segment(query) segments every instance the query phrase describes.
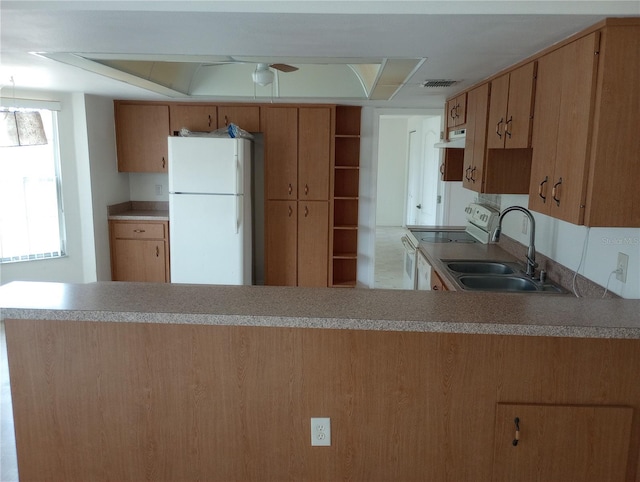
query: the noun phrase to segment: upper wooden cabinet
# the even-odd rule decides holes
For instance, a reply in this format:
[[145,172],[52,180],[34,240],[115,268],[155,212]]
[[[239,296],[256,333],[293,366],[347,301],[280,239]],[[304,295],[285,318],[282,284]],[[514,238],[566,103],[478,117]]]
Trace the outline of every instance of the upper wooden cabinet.
[[298,172],[298,109],[294,107],[268,107],[262,109],[262,125],[264,134],[265,154],[265,182],[266,198],[276,200],[296,200],[298,196],[298,184],[297,180]]
[[168,166],[168,151],[167,138],[170,134],[169,109],[169,104],[141,103],[122,101],[114,101],[118,171],[123,172],[167,172]]
[[533,110],[536,62],[531,62],[491,81],[491,96],[489,112],[487,145],[488,149],[503,148],[528,148],[531,144],[531,122]]
[[466,119],[467,111],[466,113],[467,94],[463,93],[448,101],[446,106],[447,112],[447,129],[462,125],[466,123]]
[[487,149],[487,126],[489,98],[493,88],[488,82],[468,92],[467,102],[467,131],[464,150],[463,187],[482,193],[527,194],[529,189],[529,180],[531,160],[531,149]]
[[490,85],[486,83],[468,92],[466,107],[467,118],[465,146],[463,160],[463,187],[482,193],[484,166],[486,148],[487,118]]
[[331,161],[332,133],[332,107],[300,107],[298,111],[298,199],[303,200],[329,200],[329,184]]
[[170,104],[170,130],[172,135],[176,135],[183,127],[194,132],[210,132],[216,129],[218,125],[217,118],[217,109],[215,105],[205,104]]
[[440,167],[441,181],[463,181],[464,148],[446,148],[444,153],[444,157]]
[[530,185],[529,208],[572,223],[593,226],[625,227],[640,227],[640,211],[638,203],[638,193],[640,138],[638,131],[640,120],[639,95],[636,86],[640,84],[640,25],[619,25],[613,24],[576,40],[539,58],[537,96],[534,118],[532,171]]
[[228,126],[231,122],[247,132],[260,132],[260,106],[227,105],[218,105],[218,127]]

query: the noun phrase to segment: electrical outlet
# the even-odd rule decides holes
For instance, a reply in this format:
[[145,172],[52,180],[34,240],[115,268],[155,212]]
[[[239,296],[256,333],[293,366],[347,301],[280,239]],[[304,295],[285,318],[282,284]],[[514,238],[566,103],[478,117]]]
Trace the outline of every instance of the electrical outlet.
[[626,283],[628,264],[629,258],[627,254],[620,252],[619,251],[618,256],[616,270],[617,270],[616,275],[616,279],[622,282],[622,283]]
[[311,418],[311,446],[331,446],[331,435],[330,418]]
[[523,215],[522,220],[522,234],[526,234],[525,235],[528,233],[528,229],[529,221],[527,217],[528,216]]
[[163,187],[162,184],[156,184],[155,187],[155,192],[156,196],[158,196],[162,195],[163,191]]

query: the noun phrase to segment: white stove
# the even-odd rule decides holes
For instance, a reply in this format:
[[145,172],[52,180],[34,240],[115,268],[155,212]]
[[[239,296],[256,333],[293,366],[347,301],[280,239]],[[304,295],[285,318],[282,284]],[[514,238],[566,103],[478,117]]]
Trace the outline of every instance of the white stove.
[[[404,289],[421,289],[420,285],[430,286],[430,270],[427,264],[422,270],[418,267],[419,262],[417,250],[420,243],[477,243],[488,244],[499,219],[500,212],[496,209],[477,203],[471,203],[465,209],[467,223],[466,227],[447,227],[409,228],[409,234],[401,238],[405,250],[404,261]],[[419,273],[423,272],[424,281]],[[423,264],[427,263],[423,259]]]

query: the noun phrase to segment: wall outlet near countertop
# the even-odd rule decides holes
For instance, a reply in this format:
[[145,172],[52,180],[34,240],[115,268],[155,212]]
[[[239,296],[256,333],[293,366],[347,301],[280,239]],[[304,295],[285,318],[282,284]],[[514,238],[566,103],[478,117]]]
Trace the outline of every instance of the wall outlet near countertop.
[[629,257],[626,253],[619,252],[617,261],[616,270],[616,279],[622,282],[622,283],[626,283],[627,274]]
[[161,196],[163,193],[163,185],[161,184],[156,184],[155,187],[155,195],[157,196]]
[[311,446],[331,446],[331,431],[330,418],[325,418],[323,417],[319,418],[313,417],[315,418],[311,418]]

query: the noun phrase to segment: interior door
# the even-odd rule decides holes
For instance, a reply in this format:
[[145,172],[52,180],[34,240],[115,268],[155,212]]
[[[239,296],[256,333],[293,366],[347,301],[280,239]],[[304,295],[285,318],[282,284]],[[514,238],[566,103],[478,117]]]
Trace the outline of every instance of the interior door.
[[419,142],[418,133],[414,130],[409,132],[408,140],[409,142],[408,156],[407,185],[406,225],[415,225],[419,224],[422,194],[422,180],[423,176]]
[[[439,141],[439,131],[430,128],[424,133],[423,152],[423,160],[421,198],[420,204],[422,207],[418,211],[418,224],[423,225],[434,225],[438,224],[437,219],[439,166],[440,150],[432,146]],[[438,128],[440,123],[438,119]]]

